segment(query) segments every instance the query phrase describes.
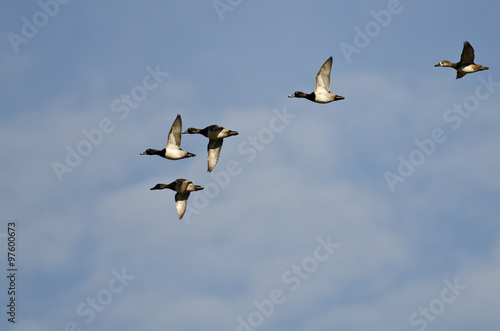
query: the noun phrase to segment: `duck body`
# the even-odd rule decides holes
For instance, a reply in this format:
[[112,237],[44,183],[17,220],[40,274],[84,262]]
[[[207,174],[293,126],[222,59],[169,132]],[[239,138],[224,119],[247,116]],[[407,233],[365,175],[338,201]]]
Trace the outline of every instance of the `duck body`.
[[191,157],[195,156],[196,155],[182,150],[173,148],[169,149],[163,148],[165,149],[160,150],[152,149],[148,149],[144,152],[139,155],[157,155],[170,160],[176,160],[184,158]]
[[310,93],[306,93],[299,91],[294,92],[289,98],[295,97],[300,98],[305,98],[311,101],[318,103],[328,103],[334,101],[341,100],[345,97],[334,94],[330,92],[330,77],[333,58],[329,57],[325,63],[321,67],[316,77],[316,85],[314,91]]
[[170,160],[176,160],[195,156],[195,154],[191,153],[185,151],[180,148],[181,143],[181,139],[182,123],[180,115],[177,116],[172,125],[169,133],[168,138],[167,144],[165,148],[161,150],[153,149],[148,149],[140,155],[157,155]]
[[203,129],[189,128],[184,132],[182,133],[197,134],[195,133],[201,134],[206,137],[210,139],[221,139],[235,135],[238,135],[238,132],[227,129],[221,126],[217,125],[214,124],[206,127]]
[[456,63],[451,62],[446,60],[441,61],[434,67],[451,67],[457,70],[456,80],[457,79],[461,78],[467,74],[475,72],[484,70],[488,70],[490,68],[474,63],[474,59],[475,57],[473,48],[468,41],[464,41],[464,44],[462,52],[460,61]]
[[181,178],[177,179],[169,184],[160,184],[162,183],[157,184],[152,188],[150,190],[170,189],[176,192],[175,196],[176,208],[179,219],[183,217],[185,213],[187,205],[187,200],[191,192],[205,189],[202,186],[193,184],[191,181]]
[[336,95],[329,92],[325,93],[318,93],[314,92],[314,91],[308,94],[300,91],[296,91],[295,93],[288,97],[290,97],[305,98],[311,101],[318,103],[329,103],[333,101],[342,100],[345,98],[342,96]]
[[192,128],[188,128],[183,134],[200,134],[210,139],[207,148],[208,155],[207,156],[208,166],[207,171],[210,172],[213,170],[217,163],[223,143],[223,139],[231,136],[238,135],[239,133],[214,124],[206,127],[203,129]]

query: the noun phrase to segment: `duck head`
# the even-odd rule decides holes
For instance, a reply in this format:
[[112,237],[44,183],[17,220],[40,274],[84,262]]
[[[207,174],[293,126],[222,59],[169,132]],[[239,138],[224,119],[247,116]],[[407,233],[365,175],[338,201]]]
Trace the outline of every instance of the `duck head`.
[[159,150],[152,149],[148,149],[142,153],[139,154],[141,155],[155,155],[158,151]]
[[436,63],[435,67],[453,67],[454,65],[453,63],[449,61],[444,60],[442,61],[440,61],[437,65]]
[[306,93],[299,91],[294,92],[292,95],[287,96],[290,98],[295,97],[301,98],[305,98],[307,95]]
[[152,190],[158,190],[168,188],[170,187],[166,184],[157,184],[152,188],[149,189]]
[[149,189],[151,190],[155,190],[168,189],[166,188],[171,189],[175,191],[176,185],[177,184],[175,181],[169,184],[160,184],[162,183],[157,184],[152,188]]
[[189,128],[185,131],[181,133],[185,134],[193,134],[201,132],[201,130],[199,129],[190,127],[191,128]]

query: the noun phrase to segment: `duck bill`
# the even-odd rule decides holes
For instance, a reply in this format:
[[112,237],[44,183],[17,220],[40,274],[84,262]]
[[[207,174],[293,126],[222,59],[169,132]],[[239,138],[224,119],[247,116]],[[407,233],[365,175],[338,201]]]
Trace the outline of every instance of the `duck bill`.
[[335,96],[335,100],[341,100],[346,99],[342,96],[337,96],[339,95]]
[[288,98],[292,98],[296,96],[293,94],[291,95],[289,95]]

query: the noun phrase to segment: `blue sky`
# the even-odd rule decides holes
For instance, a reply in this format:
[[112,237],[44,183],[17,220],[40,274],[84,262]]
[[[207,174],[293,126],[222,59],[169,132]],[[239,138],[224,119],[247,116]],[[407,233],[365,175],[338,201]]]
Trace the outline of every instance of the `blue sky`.
[[[1,4],[0,81],[1,170],[0,269],[7,275],[7,230],[9,222],[16,222],[16,324],[7,321],[8,278],[0,279],[1,327],[10,330],[366,330],[498,330],[500,233],[498,128],[500,95],[498,3],[486,1],[394,1],[320,2],[236,0],[178,2],[148,1],[121,1],[95,2],[43,0]],[[182,148],[198,156],[176,161],[138,155],[147,148],[163,148],[175,114],[181,114],[184,128],[218,124],[240,133],[225,142],[218,165],[211,174],[206,172],[206,137],[182,136]],[[329,56],[333,56],[331,90],[346,99],[323,105],[286,97],[297,90],[312,92],[317,71]],[[177,220],[173,191],[149,191],[155,184],[168,182],[185,177],[206,188],[190,196],[185,218]],[[475,48],[476,62],[491,68],[456,80],[454,69],[433,67],[441,60],[459,61],[464,39]]]

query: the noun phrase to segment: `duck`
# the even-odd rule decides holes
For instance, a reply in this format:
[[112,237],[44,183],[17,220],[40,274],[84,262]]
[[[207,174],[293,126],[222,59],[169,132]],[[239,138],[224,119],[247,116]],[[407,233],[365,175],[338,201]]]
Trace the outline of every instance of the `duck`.
[[181,116],[178,114],[172,125],[170,130],[168,136],[167,144],[165,148],[161,150],[153,149],[148,149],[139,155],[157,155],[170,160],[177,160],[185,158],[197,156],[195,154],[191,153],[185,151],[180,148],[181,142],[181,137],[182,125]]
[[435,67],[451,67],[457,70],[456,80],[457,79],[461,78],[467,74],[483,70],[487,70],[490,68],[480,65],[474,63],[474,49],[468,41],[464,41],[464,44],[460,60],[458,63],[453,63],[449,61],[444,60],[435,65]]
[[207,157],[208,163],[208,167],[207,171],[211,173],[218,161],[219,156],[223,143],[223,139],[232,136],[240,134],[236,131],[230,130],[218,125],[213,124],[202,129],[193,128],[191,127],[186,130],[183,134],[200,134],[210,139],[207,148],[208,153]]
[[187,200],[191,192],[202,190],[205,188],[202,186],[193,184],[192,182],[186,179],[180,178],[175,180],[169,184],[165,184],[159,183],[154,186],[150,190],[170,189],[176,192],[175,196],[176,208],[179,220],[184,216],[186,209],[187,204]]
[[332,64],[332,57],[330,56],[322,66],[319,71],[316,77],[316,85],[314,91],[308,94],[300,91],[296,91],[291,95],[287,97],[291,98],[294,97],[301,98],[305,98],[311,101],[318,103],[328,103],[333,101],[342,100],[345,98],[342,96],[336,95],[330,92],[330,76]]

